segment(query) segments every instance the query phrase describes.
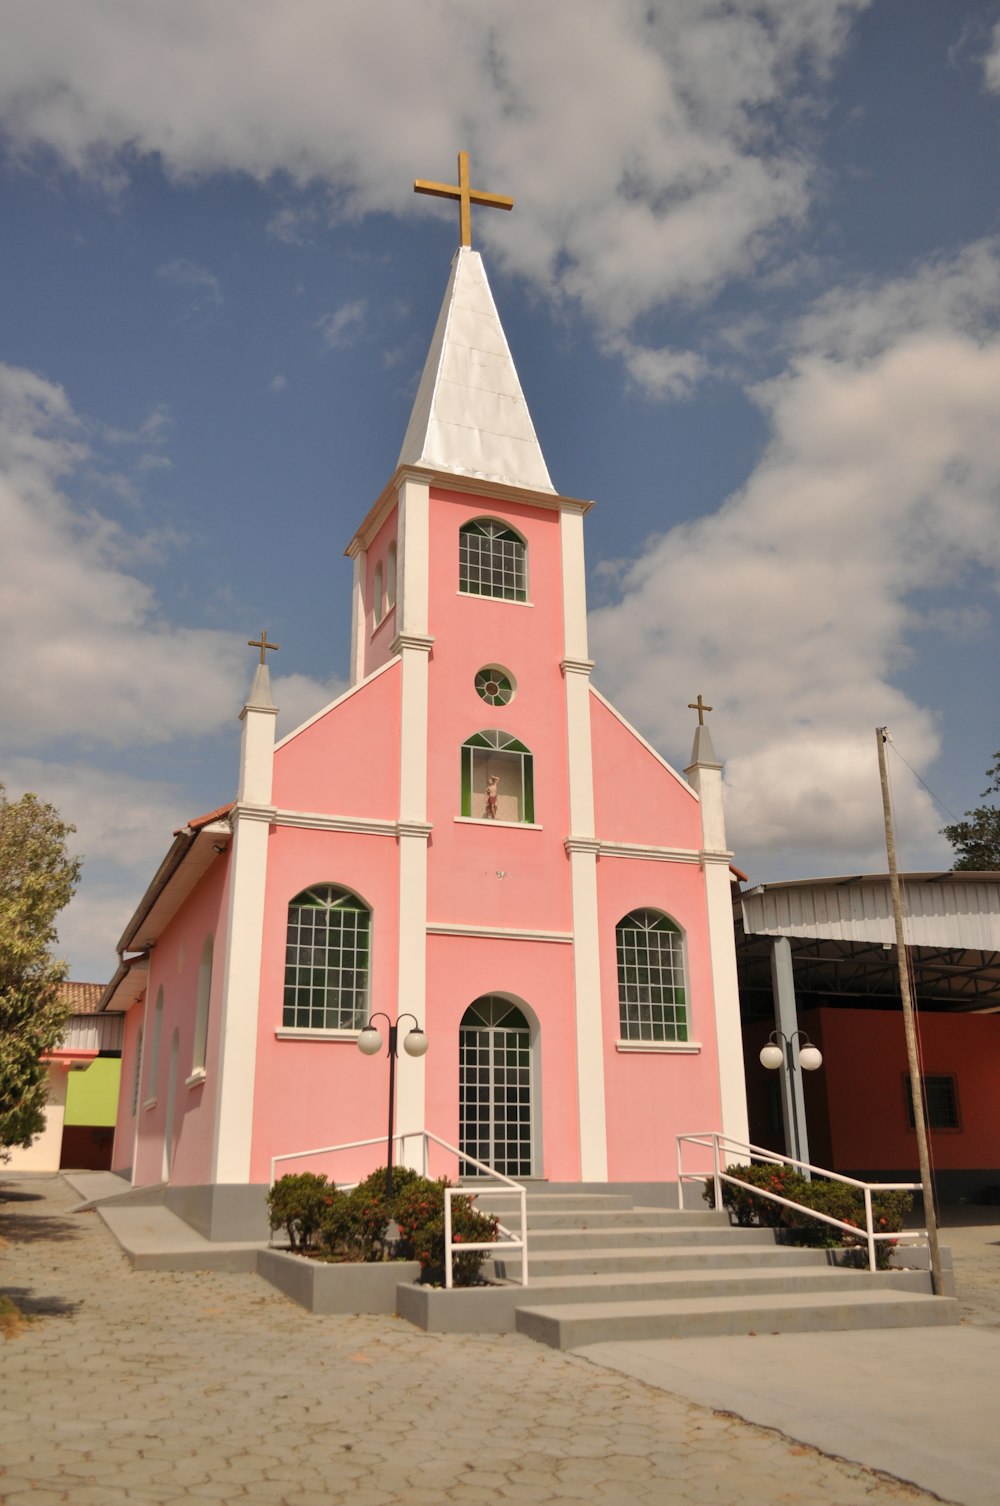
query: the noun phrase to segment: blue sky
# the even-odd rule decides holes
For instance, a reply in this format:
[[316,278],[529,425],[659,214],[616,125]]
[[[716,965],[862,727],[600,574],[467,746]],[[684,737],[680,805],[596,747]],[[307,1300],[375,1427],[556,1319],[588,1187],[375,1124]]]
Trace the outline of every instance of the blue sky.
[[[474,184],[516,197],[513,215],[476,212],[473,225],[554,483],[565,494],[596,498],[587,531],[596,682],[677,765],[687,762],[695,693],[714,704],[713,737],[727,764],[729,827],[737,861],[758,880],[883,866],[874,726],[888,722],[899,751],[955,813],[976,803],[997,736],[997,577],[1000,564],[1000,215],[1000,5],[993,0],[551,0],[545,5],[397,0],[163,0],[125,9],[111,0],[4,0],[0,92],[0,497],[6,568],[0,581],[0,654],[6,701],[0,732],[0,775],[13,795],[34,788],[77,824],[86,876],[60,930],[76,979],[108,977],[116,940],[177,826],[232,796],[241,707],[261,626],[283,646],[273,667],[285,731],[337,694],[346,671],[350,569],[341,551],[394,467],[456,241],[455,210],[411,193],[414,176],[453,179],[457,149],[470,150]],[[941,812],[898,759],[892,761],[902,860],[910,867],[950,866]]]

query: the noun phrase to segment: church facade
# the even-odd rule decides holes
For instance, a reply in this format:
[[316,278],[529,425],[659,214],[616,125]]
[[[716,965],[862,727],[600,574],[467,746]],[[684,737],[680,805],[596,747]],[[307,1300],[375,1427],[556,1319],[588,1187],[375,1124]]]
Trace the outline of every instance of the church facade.
[[[558,495],[550,480],[479,256],[466,245],[457,252],[398,465],[347,549],[353,566],[351,685],[346,693],[276,745],[266,639],[245,709],[236,800],[180,830],[125,932],[104,1007],[127,1009],[114,1165],[140,1186],[257,1187],[270,1181],[273,1157],[385,1135],[389,1074],[357,1050],[358,1035],[372,1015],[427,1034],[425,1056],[398,1055],[396,1129],[433,1132],[467,1156],[511,1176],[565,1182],[669,1182],[675,1178],[675,1134],[716,1129],[746,1140],[746,1108],[721,767],[700,724],[686,778],[674,771],[589,682],[583,530],[590,503]],[[376,1147],[343,1178],[353,1180],[385,1159]],[[280,1169],[349,1169],[305,1160]]]

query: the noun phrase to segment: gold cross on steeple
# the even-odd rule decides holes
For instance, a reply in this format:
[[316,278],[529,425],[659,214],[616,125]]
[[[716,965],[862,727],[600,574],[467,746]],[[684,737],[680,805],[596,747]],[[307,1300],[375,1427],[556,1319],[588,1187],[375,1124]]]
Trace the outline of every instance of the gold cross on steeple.
[[505,196],[472,189],[469,182],[469,161],[467,152],[461,150],[458,155],[458,186],[418,179],[414,181],[414,191],[434,196],[457,199],[460,207],[460,246],[471,247],[471,204],[507,210],[511,210],[514,203],[513,199]]
[[266,663],[265,656],[267,651],[278,651],[281,646],[275,643],[268,642],[267,635],[265,630],[261,630],[260,640],[248,640],[248,646],[256,647],[260,649],[260,664],[262,665]]
[[692,709],[697,710],[699,725],[704,726],[704,712],[711,712],[714,708],[708,705],[703,702],[702,694],[699,691],[696,703],[688,703],[688,709]]

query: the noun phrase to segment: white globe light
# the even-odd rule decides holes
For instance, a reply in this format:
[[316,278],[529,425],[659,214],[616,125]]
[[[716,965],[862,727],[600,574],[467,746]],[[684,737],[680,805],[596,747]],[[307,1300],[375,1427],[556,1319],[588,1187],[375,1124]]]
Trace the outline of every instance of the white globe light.
[[382,1046],[382,1038],[378,1029],[372,1026],[367,1026],[361,1032],[357,1041],[358,1048],[365,1054],[370,1056],[378,1053]]
[[816,1046],[809,1044],[801,1048],[799,1052],[799,1060],[801,1067],[804,1071],[814,1071],[822,1066],[822,1053]]
[[759,1054],[759,1058],[762,1065],[769,1070],[775,1070],[782,1066],[784,1057],[781,1047],[773,1043],[769,1043],[762,1048]]
[[428,1036],[418,1027],[409,1031],[403,1041],[405,1052],[414,1057],[421,1057],[427,1052],[429,1044]]

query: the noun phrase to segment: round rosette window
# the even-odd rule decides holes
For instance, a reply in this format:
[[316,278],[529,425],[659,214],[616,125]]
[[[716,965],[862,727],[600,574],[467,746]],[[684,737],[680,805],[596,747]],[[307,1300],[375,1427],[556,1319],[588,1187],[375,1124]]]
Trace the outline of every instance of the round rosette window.
[[508,704],[514,696],[515,685],[512,677],[498,666],[487,666],[479,671],[475,678],[475,687],[478,694],[490,706],[502,706]]

